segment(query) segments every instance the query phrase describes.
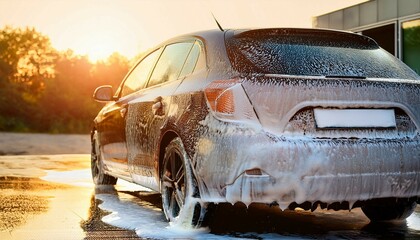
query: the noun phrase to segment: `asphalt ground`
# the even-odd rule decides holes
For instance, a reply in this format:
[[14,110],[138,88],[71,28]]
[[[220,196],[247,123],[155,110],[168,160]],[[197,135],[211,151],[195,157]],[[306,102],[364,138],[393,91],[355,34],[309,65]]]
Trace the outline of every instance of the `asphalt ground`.
[[[29,155],[27,156],[14,156],[0,157],[0,239],[78,239],[140,239],[134,231],[112,226],[101,221],[102,217],[109,214],[98,207],[101,201],[95,198],[95,188],[89,179],[72,179],[65,176],[60,183],[40,179],[48,176],[48,171],[54,171],[55,175],[69,171],[86,170],[89,155],[45,155],[39,156]],[[29,170],[22,167],[22,162],[28,164]],[[21,162],[17,165],[16,161]]]
[[[90,144],[87,135],[71,136],[67,139],[56,140],[58,138],[68,138],[64,135],[50,135],[46,136],[18,134],[14,150],[9,152],[26,152],[19,155],[8,154],[0,157],[0,239],[112,239],[151,239],[141,233],[145,230],[156,231],[155,239],[180,239],[183,235],[159,235],[160,231],[165,232],[168,225],[160,209],[161,202],[159,194],[133,189],[119,182],[114,188],[99,188],[94,186],[89,175],[90,163],[89,148],[84,148],[84,144]],[[205,234],[192,235],[189,239],[301,239],[420,239],[420,206],[406,221],[390,223],[371,223],[358,208],[350,211],[326,211],[318,209],[314,212],[300,210],[294,211],[282,211],[277,208],[263,205],[252,205],[248,208],[242,204],[219,204],[215,208]],[[118,204],[124,207],[120,212],[106,211],[101,208],[104,203]],[[114,219],[120,218],[126,227],[122,227],[104,220],[108,216],[114,216]],[[66,148],[73,141],[84,141],[83,148],[78,149]],[[137,210],[146,210],[153,213],[158,218],[152,218],[146,215],[137,214]],[[33,147],[42,146],[43,150],[38,149],[25,150],[25,141]],[[0,151],[5,149],[4,140],[0,132]],[[48,144],[53,148],[56,154],[48,154]],[[55,141],[60,142],[61,147],[53,146]],[[108,196],[113,202],[109,202],[104,196]],[[146,227],[143,223],[151,223]],[[140,223],[134,220],[141,219]]]

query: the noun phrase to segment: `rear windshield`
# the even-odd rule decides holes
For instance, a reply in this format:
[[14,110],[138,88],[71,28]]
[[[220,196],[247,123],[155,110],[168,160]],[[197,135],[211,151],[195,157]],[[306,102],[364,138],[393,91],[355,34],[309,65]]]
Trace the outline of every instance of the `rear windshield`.
[[377,78],[389,78],[420,79],[418,75],[408,67],[392,55],[377,46],[375,42],[368,38],[348,33],[306,30],[301,32],[297,31],[275,30],[256,30],[237,34],[226,40],[228,54],[234,68],[239,72],[246,73],[280,74],[293,75],[320,76],[337,76]]

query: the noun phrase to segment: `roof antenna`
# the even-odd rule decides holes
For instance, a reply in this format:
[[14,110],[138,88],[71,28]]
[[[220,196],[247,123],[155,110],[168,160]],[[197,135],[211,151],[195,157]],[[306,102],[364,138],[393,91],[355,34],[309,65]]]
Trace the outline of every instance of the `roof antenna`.
[[224,30],[220,24],[215,17],[213,13],[211,13],[213,17],[213,18],[215,21],[219,29],[223,32],[224,32]]

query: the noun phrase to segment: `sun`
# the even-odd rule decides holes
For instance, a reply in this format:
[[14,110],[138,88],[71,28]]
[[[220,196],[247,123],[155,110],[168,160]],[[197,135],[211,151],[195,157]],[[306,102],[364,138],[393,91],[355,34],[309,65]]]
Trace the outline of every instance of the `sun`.
[[117,51],[117,49],[116,51],[117,46],[114,46],[112,42],[101,41],[93,44],[86,50],[86,54],[91,62],[96,62],[98,61],[107,59],[111,54]]
[[74,40],[71,48],[78,54],[83,55],[87,55],[90,61],[94,63],[100,60],[104,60],[106,59],[115,52],[120,52],[120,54],[123,49],[120,47],[124,46],[124,39],[118,38],[121,34],[118,30],[118,26],[114,25],[110,23],[105,26],[94,21],[84,21],[84,26],[77,29],[76,37],[73,38]]
[[127,57],[132,57],[137,54],[136,49],[131,46],[135,45],[136,38],[133,32],[133,26],[126,23],[133,23],[131,16],[127,16],[126,11],[122,10],[123,5],[113,2],[107,2],[103,4],[97,4],[101,1],[87,1],[83,4],[83,8],[72,9],[71,14],[66,17],[61,18],[58,24],[65,26],[57,37],[57,34],[53,40],[58,43],[65,42],[68,44],[57,44],[58,49],[72,49],[76,54],[88,56],[89,60],[93,63],[101,60],[105,60],[114,53],[117,52]]
[[114,39],[106,34],[102,34],[98,32],[91,32],[91,34],[80,35],[78,39],[73,44],[72,48],[76,54],[86,56],[88,57],[90,62],[95,63],[101,60],[105,60],[111,55],[115,52],[120,52],[120,47],[119,49],[120,44]]

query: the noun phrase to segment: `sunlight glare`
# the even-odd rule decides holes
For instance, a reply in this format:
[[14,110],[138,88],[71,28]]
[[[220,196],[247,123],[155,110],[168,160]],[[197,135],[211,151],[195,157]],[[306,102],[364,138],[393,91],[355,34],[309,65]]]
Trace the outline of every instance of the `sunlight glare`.
[[111,54],[115,52],[118,47],[116,44],[109,40],[105,38],[101,39],[99,39],[94,41],[94,39],[91,41],[92,43],[87,42],[86,45],[85,49],[83,50],[88,57],[91,62],[94,63],[98,61],[107,59]]
[[123,51],[122,46],[124,46],[122,39],[118,37],[127,35],[127,30],[118,20],[106,18],[106,15],[102,14],[89,19],[84,19],[80,26],[78,30],[80,34],[78,38],[75,42],[75,49],[81,54],[88,55],[90,61],[95,62],[99,60],[104,60],[108,57],[115,52],[119,52]]
[[127,14],[127,6],[113,1],[84,1],[78,3],[84,7],[73,5],[68,2],[53,3],[56,7],[67,8],[70,14],[61,16],[58,24],[61,26],[67,26],[64,31],[61,31],[57,38],[52,38],[52,42],[58,49],[63,50],[68,48],[73,49],[76,54],[81,55],[87,55],[92,63],[102,60],[106,60],[111,55],[116,52],[128,57],[132,57],[139,53],[139,48],[138,37],[134,31],[135,27],[135,15]]
[[5,9],[0,16],[0,23],[15,26],[34,26],[41,32],[49,36],[54,47],[58,50],[65,51],[71,48],[75,54],[88,55],[91,61],[104,60],[115,51],[127,57],[131,58],[161,42],[176,35],[209,29],[217,28],[212,17],[212,12],[224,28],[285,27],[311,27],[312,17],[345,7],[353,5],[368,0],[316,0],[289,0],[280,1],[266,0],[258,1],[248,0],[238,0],[226,1],[222,0],[200,1],[193,0],[171,1],[162,0],[148,1],[128,0],[124,1],[112,0],[76,0],[68,1],[46,0],[33,0],[29,1],[19,0],[0,0],[0,9]]

